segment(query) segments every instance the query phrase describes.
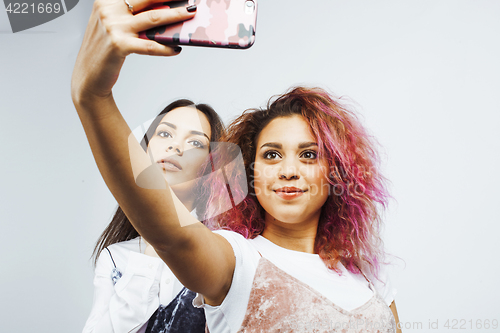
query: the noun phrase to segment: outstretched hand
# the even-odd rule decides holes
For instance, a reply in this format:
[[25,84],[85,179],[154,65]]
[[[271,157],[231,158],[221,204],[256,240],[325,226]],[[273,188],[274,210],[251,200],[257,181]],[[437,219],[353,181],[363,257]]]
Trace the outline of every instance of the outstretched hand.
[[89,21],[77,59],[73,73],[72,82],[72,91],[73,99],[77,101],[87,97],[107,97],[111,95],[111,90],[117,80],[126,56],[132,53],[157,56],[170,56],[177,55],[181,48],[162,45],[154,41],[142,39],[138,37],[139,32],[158,26],[184,21],[193,17],[196,12],[188,12],[186,8],[160,9],[141,11],[148,7],[157,3],[165,2],[165,0],[127,0],[133,8],[133,13],[128,7],[124,0],[96,0]]
[[[127,0],[133,8],[132,13],[124,0],[96,0],[75,66],[72,79],[72,97],[98,167],[108,187],[136,230],[155,246],[146,248],[147,255],[158,254],[168,265],[184,286],[203,295],[208,305],[219,305],[230,288],[235,265],[234,253],[230,244],[221,236],[213,233],[194,218],[167,185],[162,174],[158,171],[157,175],[164,183],[166,188],[151,190],[137,186],[133,170],[142,170],[152,162],[133,135],[114,100],[112,90],[127,55],[132,53],[161,56],[177,55],[175,47],[164,46],[154,41],[139,38],[139,33],[154,27],[179,22],[192,18],[195,14],[184,8],[145,10],[165,0]],[[182,227],[181,221],[191,221],[200,228]]]

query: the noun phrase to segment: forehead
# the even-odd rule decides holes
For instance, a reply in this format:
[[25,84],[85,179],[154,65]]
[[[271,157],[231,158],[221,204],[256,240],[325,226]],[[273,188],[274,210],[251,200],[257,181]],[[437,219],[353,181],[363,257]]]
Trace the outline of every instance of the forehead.
[[263,144],[267,142],[278,142],[287,145],[287,144],[294,145],[304,142],[316,142],[316,139],[313,134],[307,121],[301,115],[294,115],[292,116],[275,118],[267,125],[264,128],[259,135],[257,142],[258,149]]
[[178,131],[196,131],[205,133],[209,138],[211,135],[211,130],[209,121],[205,114],[198,110],[194,107],[179,107],[165,114],[161,121],[170,123],[176,126]]

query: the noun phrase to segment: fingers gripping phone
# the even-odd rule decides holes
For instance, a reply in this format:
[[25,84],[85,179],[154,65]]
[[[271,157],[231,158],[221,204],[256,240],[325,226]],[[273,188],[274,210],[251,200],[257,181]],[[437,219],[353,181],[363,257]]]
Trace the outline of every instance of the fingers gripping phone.
[[257,9],[257,0],[186,0],[166,2],[149,8],[150,9],[171,8],[182,7],[195,4],[197,5],[197,12],[193,19],[175,24],[157,27],[140,33],[141,38],[153,40],[166,45],[186,45],[245,49],[251,47],[255,40],[255,33]]

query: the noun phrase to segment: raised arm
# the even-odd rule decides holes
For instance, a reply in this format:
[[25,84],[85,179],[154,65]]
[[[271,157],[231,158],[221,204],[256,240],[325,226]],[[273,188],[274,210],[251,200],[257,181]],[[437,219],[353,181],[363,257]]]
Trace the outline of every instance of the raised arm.
[[[108,187],[137,231],[152,245],[182,283],[188,288],[204,295],[208,304],[215,305],[220,304],[229,289],[235,264],[233,251],[226,240],[210,231],[193,217],[171,191],[159,169],[151,165],[150,160],[135,139],[117,107],[112,94],[112,88],[116,81],[126,56],[132,53],[161,56],[171,56],[179,53],[179,49],[161,45],[155,42],[138,38],[138,32],[157,26],[192,18],[196,14],[184,8],[153,10],[137,13],[152,3],[161,1],[129,0],[136,14],[132,14],[123,0],[96,0],[74,69],[72,80],[72,97],[98,167]],[[159,184],[156,189],[147,189],[137,186],[135,179],[139,173],[143,181]]]

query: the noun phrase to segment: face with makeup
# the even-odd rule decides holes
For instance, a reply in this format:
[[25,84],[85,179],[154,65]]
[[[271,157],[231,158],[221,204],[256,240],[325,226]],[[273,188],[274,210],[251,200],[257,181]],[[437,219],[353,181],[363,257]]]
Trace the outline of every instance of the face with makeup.
[[193,180],[197,178],[199,169],[205,161],[209,152],[209,145],[211,134],[210,124],[206,116],[200,111],[193,107],[180,107],[170,111],[164,115],[151,138],[150,139],[147,151],[152,160],[160,166],[165,178],[174,191],[185,190],[189,190],[194,184]]
[[328,167],[326,161],[318,159],[318,146],[307,122],[299,115],[275,118],[259,134],[256,147],[256,155],[254,169],[254,187],[257,198],[266,213],[266,229],[269,223],[275,223],[314,226],[318,222],[322,206],[328,198],[329,185],[325,172]]

